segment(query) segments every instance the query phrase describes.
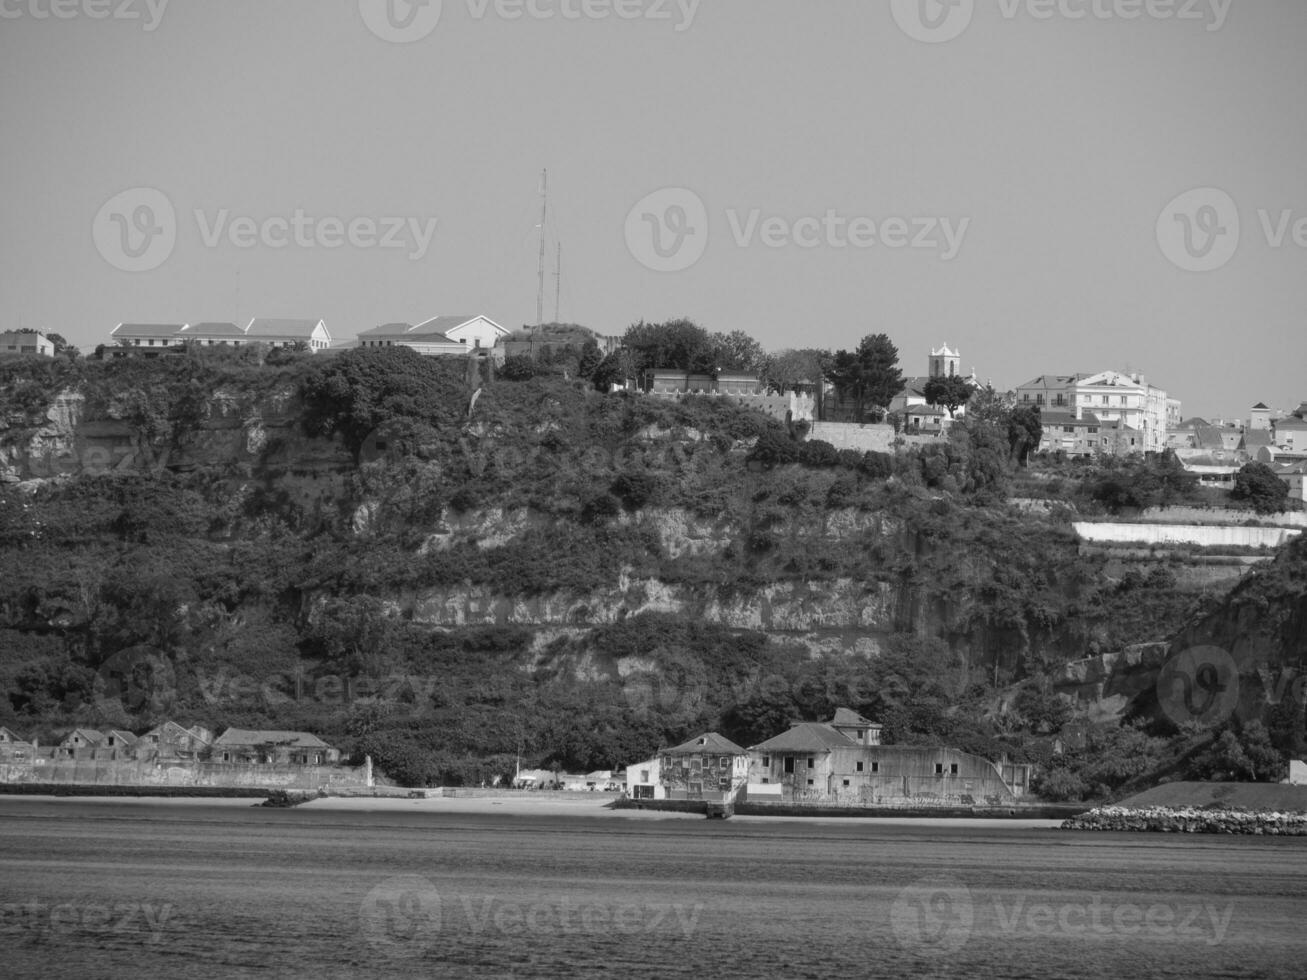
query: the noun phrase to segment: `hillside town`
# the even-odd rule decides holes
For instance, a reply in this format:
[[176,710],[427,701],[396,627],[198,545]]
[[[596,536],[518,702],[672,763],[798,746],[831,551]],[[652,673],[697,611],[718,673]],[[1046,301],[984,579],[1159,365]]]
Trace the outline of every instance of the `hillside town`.
[[[1121,457],[1171,451],[1203,485],[1229,490],[1241,468],[1250,463],[1264,463],[1289,487],[1289,499],[1307,502],[1307,400],[1291,410],[1274,410],[1259,401],[1241,418],[1184,417],[1180,399],[1139,372],[1108,370],[1091,373],[1044,374],[1016,386],[1008,395],[1015,405],[1038,410],[1043,433],[1037,451],[1069,458]],[[434,316],[416,324],[393,322],[362,331],[354,338],[335,339],[322,318],[253,318],[243,326],[231,322],[121,323],[109,330],[109,343],[97,349],[101,356],[152,358],[178,353],[188,346],[237,348],[253,346],[328,355],[355,348],[409,348],[426,357],[481,357],[501,366],[508,357],[536,355],[562,343],[528,328],[515,333],[483,314]],[[902,388],[887,406],[871,406],[861,418],[842,398],[830,380],[794,380],[781,390],[757,372],[723,370],[702,374],[676,369],[660,369],[616,381],[612,387],[664,397],[709,394],[736,399],[782,420],[824,426],[813,434],[840,447],[849,427],[888,422],[905,442],[944,437],[955,420],[966,418],[966,403],[951,408],[927,393],[933,379],[961,379],[976,392],[984,387],[973,368],[964,374],[961,353],[946,343],[928,350],[924,374],[904,377]],[[39,331],[0,333],[0,356],[56,356],[56,344]],[[620,350],[623,338],[586,332],[604,356]],[[890,449],[865,433],[851,441],[852,448]]]

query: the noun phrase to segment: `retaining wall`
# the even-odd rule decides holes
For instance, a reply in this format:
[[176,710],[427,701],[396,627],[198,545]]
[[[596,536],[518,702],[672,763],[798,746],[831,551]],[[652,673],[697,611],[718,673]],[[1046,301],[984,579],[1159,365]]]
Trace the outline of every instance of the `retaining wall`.
[[1302,533],[1299,529],[1233,526],[1117,523],[1111,522],[1076,522],[1073,526],[1082,540],[1099,543],[1134,543],[1150,545],[1185,544],[1208,547],[1278,547]]

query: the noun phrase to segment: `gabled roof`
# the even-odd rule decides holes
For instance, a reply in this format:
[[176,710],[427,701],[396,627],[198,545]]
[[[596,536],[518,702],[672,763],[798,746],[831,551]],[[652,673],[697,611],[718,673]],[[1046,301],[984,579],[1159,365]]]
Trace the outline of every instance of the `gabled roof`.
[[1300,419],[1292,416],[1274,421],[1276,429],[1287,429],[1298,430],[1307,428],[1307,420]]
[[319,326],[325,327],[324,321],[320,319],[278,318],[253,318],[245,329],[245,334],[250,337],[296,337],[308,340]]
[[1260,402],[1251,407],[1253,411],[1268,411],[1270,410],[1268,406],[1261,402]]
[[76,736],[81,736],[83,740],[93,745],[98,744],[103,740],[103,735],[99,732],[91,729],[77,728],[67,734],[60,744],[66,743]]
[[199,322],[201,323],[187,324],[183,329],[183,335],[231,336],[240,337],[245,335],[244,330],[232,322]]
[[724,754],[737,755],[746,754],[746,750],[715,732],[704,734],[672,748],[663,750],[663,754],[676,755]]
[[138,737],[133,733],[122,730],[107,730],[104,734],[106,739],[111,736],[129,745],[134,744],[138,741]]
[[25,742],[28,741],[20,736],[12,730],[6,727],[0,726],[0,742],[9,741]]
[[273,730],[248,730],[229,728],[214,740],[214,747],[237,746],[241,747],[258,746],[269,744],[299,748],[331,748],[326,743],[316,736],[309,733],[301,732]]
[[424,336],[435,334],[444,335],[450,331],[478,319],[478,315],[454,315],[450,316],[437,316],[414,326],[409,333]]
[[377,335],[385,335],[389,336],[405,334],[413,329],[413,325],[403,322],[394,322],[381,325],[359,332],[358,337]]
[[857,743],[852,740],[826,723],[801,722],[783,733],[752,747],[756,751],[782,752],[827,751],[833,748],[857,747]]
[[176,337],[184,328],[184,324],[174,324],[120,323],[111,330],[110,336],[119,336],[169,338]]
[[842,707],[837,709],[832,719],[828,722],[831,726],[860,727],[881,727],[879,723],[872,721],[854,710]]
[[1270,447],[1274,445],[1270,430],[1266,429],[1248,429],[1243,434],[1243,448],[1248,449],[1258,448],[1263,446]]

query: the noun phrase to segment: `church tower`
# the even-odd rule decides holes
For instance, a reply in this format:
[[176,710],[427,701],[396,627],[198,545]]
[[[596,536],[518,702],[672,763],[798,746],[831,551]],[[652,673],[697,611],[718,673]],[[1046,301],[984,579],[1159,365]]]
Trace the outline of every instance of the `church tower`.
[[928,374],[929,378],[957,376],[961,374],[960,365],[960,352],[950,349],[946,342],[940,349],[931,349]]

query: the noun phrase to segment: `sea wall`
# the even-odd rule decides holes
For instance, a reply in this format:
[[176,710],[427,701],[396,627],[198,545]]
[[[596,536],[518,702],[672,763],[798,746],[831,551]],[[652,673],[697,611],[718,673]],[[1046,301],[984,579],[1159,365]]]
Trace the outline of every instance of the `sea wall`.
[[98,761],[38,758],[33,760],[0,762],[0,784],[167,787],[234,787],[264,789],[313,790],[371,786],[373,782],[371,762],[361,767],[240,764],[205,762],[171,764],[136,760]]

